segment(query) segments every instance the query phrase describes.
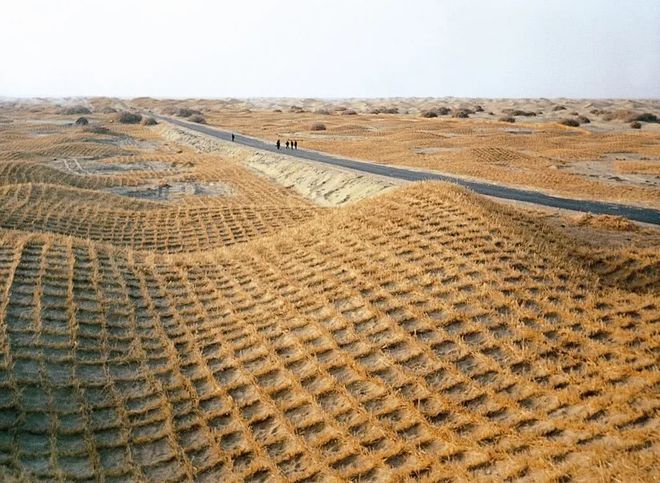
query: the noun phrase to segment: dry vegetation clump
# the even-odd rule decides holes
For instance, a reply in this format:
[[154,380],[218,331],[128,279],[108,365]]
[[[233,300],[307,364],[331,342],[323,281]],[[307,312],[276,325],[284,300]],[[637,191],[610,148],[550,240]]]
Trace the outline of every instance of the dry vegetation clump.
[[557,105],[553,107],[552,111],[556,112],[559,111],[567,110],[567,108],[565,106],[561,105]]
[[326,129],[326,125],[323,123],[319,122],[315,122],[311,124],[310,129],[312,131],[325,131]]
[[75,122],[76,125],[81,126],[85,126],[89,124],[89,120],[85,117],[79,117]]
[[314,111],[315,114],[324,115],[330,115],[330,111],[324,108],[322,108]]
[[515,123],[516,121],[515,117],[511,116],[505,116],[499,118],[499,121],[504,122],[511,123]]
[[130,111],[123,111],[118,117],[118,122],[124,124],[139,124],[142,120],[142,115],[138,113],[128,112]]
[[659,123],[660,121],[660,120],[657,115],[650,113],[642,113],[640,114],[635,114],[628,118],[628,121],[633,122],[635,121],[640,122],[655,123]]
[[178,117],[187,118],[189,118],[194,115],[202,115],[202,112],[198,110],[189,108],[177,108],[172,111],[170,115],[174,115]]
[[581,124],[588,124],[591,122],[589,118],[583,115],[579,115],[578,114],[577,119]]
[[580,122],[576,119],[568,118],[566,118],[559,121],[559,124],[570,127],[578,127],[580,126]]
[[470,111],[465,109],[460,109],[462,110],[458,110],[453,113],[452,117],[456,118],[461,119],[469,118],[469,116],[471,113]]
[[516,109],[506,109],[502,111],[505,114],[516,117],[516,116],[529,117],[534,117],[537,115],[536,112],[532,111],[528,111]]
[[428,118],[436,118],[438,117],[438,113],[432,110],[428,110],[430,111],[425,111],[421,113],[421,117]]
[[357,115],[357,111],[353,109],[344,109],[346,110],[342,110],[341,113],[343,115]]
[[142,122],[142,124],[146,126],[150,126],[157,125],[158,123],[155,118],[151,117],[146,117]]
[[594,215],[590,213],[586,213],[584,214],[576,215],[574,219],[575,223],[582,226],[586,225],[609,230],[624,231],[629,232],[638,230],[638,226],[634,223],[627,219],[619,216],[609,215]]
[[200,124],[205,124],[207,123],[205,117],[200,114],[194,114],[188,117],[188,121]]
[[104,114],[112,114],[117,112],[118,111],[114,108],[110,106],[106,106],[102,108],[101,108],[100,112]]
[[63,115],[86,114],[91,114],[92,110],[88,107],[83,105],[72,105],[70,106],[66,106],[61,108],[58,112],[59,114]]
[[107,127],[96,124],[91,124],[93,125],[86,125],[83,127],[83,131],[86,132],[97,134],[105,135],[109,135],[113,134],[111,130]]
[[640,129],[642,128],[642,124],[638,121],[634,121],[630,123],[630,127],[634,129]]

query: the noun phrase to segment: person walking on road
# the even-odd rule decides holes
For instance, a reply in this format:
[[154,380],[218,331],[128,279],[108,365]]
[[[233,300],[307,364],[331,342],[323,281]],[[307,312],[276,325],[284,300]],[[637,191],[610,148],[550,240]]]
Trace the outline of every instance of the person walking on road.
[[289,147],[289,143],[288,139],[285,143],[286,149],[290,148]]
[[276,143],[276,146],[279,151],[281,145],[280,140],[279,138]]
[[233,143],[235,140],[235,136],[233,132],[231,135],[231,139]]
[[296,149],[298,149],[298,144],[296,139],[294,142],[294,149],[298,150]]

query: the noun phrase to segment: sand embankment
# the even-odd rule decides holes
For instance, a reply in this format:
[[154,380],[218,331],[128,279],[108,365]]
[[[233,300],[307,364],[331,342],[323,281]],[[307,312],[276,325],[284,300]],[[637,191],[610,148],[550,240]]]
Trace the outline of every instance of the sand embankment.
[[367,175],[346,169],[332,167],[316,162],[303,160],[285,155],[273,154],[241,146],[224,141],[187,129],[163,124],[160,128],[162,136],[171,141],[191,147],[199,152],[216,153],[229,157],[242,163],[253,170],[282,185],[295,189],[297,192],[321,206],[339,206],[358,201],[382,193],[403,183],[377,176]]

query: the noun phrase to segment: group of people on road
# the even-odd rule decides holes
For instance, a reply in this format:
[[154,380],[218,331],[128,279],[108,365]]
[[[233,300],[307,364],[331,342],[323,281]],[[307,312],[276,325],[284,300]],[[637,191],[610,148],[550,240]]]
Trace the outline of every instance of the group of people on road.
[[[287,140],[284,144],[286,149],[293,149],[297,150],[298,148],[298,144],[297,140]],[[281,148],[281,142],[279,138],[276,142],[276,146],[278,150]],[[236,141],[235,134],[231,133],[231,141]]]
[[[287,140],[285,143],[285,148],[288,149],[298,149],[298,144],[297,140]],[[276,146],[278,150],[281,148],[281,142],[279,138],[276,143]]]

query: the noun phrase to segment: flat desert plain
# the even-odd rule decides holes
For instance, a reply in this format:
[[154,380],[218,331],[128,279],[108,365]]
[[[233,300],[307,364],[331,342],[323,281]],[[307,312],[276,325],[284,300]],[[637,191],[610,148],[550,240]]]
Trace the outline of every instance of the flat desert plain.
[[9,481],[576,481],[653,481],[660,469],[659,409],[660,233],[657,228],[614,217],[572,213],[498,202],[449,184],[427,182],[405,184],[246,147],[197,134],[164,121],[148,122],[149,111],[183,118],[270,140],[296,139],[302,147],[380,163],[422,168],[573,197],[660,208],[660,125],[644,114],[660,114],[658,101],[415,99],[343,100],[179,100],[94,98],[8,101],[0,103],[0,478]]

